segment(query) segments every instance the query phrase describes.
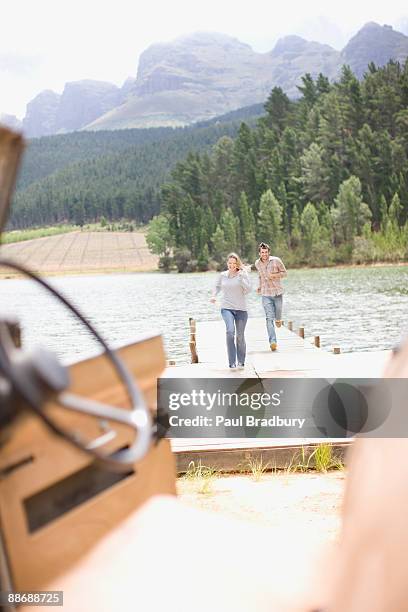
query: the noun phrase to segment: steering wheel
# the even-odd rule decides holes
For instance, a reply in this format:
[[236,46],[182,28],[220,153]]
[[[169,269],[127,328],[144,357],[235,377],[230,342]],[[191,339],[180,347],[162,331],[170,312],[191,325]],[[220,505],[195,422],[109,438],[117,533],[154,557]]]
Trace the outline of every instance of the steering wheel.
[[[83,314],[58,291],[38,275],[24,266],[7,259],[0,259],[0,265],[16,270],[38,283],[68,308],[87,328],[102,347],[124,385],[131,404],[131,410],[124,409],[95,401],[66,391],[69,386],[68,370],[58,360],[57,356],[50,351],[40,347],[30,351],[18,348],[14,345],[7,325],[0,321],[0,372],[4,377],[0,389],[0,420],[11,420],[17,414],[19,404],[29,405],[53,432],[67,440],[77,448],[91,455],[106,467],[114,471],[128,471],[133,469],[134,464],[142,459],[148,451],[154,435],[154,428],[151,415],[142,393],[122,359],[109,346]],[[112,454],[99,450],[115,436],[115,432],[111,430],[88,443],[84,443],[76,434],[65,431],[45,413],[44,406],[50,399],[64,408],[105,420],[113,421],[129,427],[134,431],[135,438],[129,447],[118,450]]]

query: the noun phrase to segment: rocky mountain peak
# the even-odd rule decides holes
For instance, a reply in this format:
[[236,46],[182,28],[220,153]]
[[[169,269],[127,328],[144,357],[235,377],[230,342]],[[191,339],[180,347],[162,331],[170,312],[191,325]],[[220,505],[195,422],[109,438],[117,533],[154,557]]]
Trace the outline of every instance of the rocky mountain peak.
[[34,137],[52,134],[56,132],[56,117],[61,96],[51,90],[44,90],[37,95],[27,106],[26,115],[23,121],[23,129],[27,136]]
[[92,122],[98,117],[110,110],[120,103],[121,99],[120,89],[116,86],[107,82],[92,80],[82,80],[67,83],[62,94],[56,118],[56,128],[58,132],[63,132],[77,130]]
[[408,55],[408,37],[401,33],[396,31],[389,25],[380,25],[374,22],[367,22],[350,40],[341,53],[342,62],[348,64],[360,79],[366,70],[369,63],[373,62],[378,66],[383,66],[391,59],[403,62]]
[[279,39],[271,53],[276,56],[281,55],[287,52],[291,52],[298,53],[303,51],[308,44],[308,41],[297,35],[288,35]]

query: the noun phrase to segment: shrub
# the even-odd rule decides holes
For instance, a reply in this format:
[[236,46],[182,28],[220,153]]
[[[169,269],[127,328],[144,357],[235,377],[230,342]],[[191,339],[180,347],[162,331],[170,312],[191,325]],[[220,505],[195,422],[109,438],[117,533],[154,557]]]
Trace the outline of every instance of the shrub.
[[165,256],[160,257],[158,265],[159,269],[166,273],[170,272],[173,266],[173,258],[168,255],[163,255]]
[[357,264],[370,263],[374,262],[377,259],[376,254],[377,252],[374,244],[372,240],[364,237],[355,237],[354,242],[352,256],[352,262]]
[[191,269],[192,265],[191,256],[191,252],[187,249],[175,249],[173,260],[178,272],[185,272],[194,271]]

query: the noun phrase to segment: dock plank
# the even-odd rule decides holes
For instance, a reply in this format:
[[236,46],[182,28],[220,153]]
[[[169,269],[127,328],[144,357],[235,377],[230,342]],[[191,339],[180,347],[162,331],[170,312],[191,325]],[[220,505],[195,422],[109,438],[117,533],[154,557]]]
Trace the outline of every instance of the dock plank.
[[[196,322],[196,347],[199,360],[197,364],[186,364],[167,368],[163,377],[192,378],[247,378],[251,377],[268,378],[361,378],[380,377],[392,351],[381,351],[361,353],[335,354],[316,347],[310,339],[303,339],[295,331],[291,331],[285,326],[276,329],[278,350],[274,352],[270,350],[264,318],[249,318],[246,329],[247,357],[244,371],[228,368],[225,335],[225,326],[223,320]],[[257,439],[230,438],[226,439],[189,439],[171,439],[172,449],[176,456],[178,472],[187,471],[190,461],[199,462],[223,471],[233,471],[244,464],[250,458],[259,458],[278,468],[283,468],[295,458],[301,448],[309,452],[318,444],[323,442],[332,444],[336,453],[342,456],[352,439],[281,439],[277,438]]]

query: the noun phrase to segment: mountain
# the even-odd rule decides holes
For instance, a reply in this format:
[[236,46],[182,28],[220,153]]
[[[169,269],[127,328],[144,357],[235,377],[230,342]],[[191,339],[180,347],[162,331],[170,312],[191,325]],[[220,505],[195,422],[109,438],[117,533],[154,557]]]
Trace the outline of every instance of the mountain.
[[36,96],[27,106],[26,116],[23,120],[23,129],[26,135],[30,137],[37,137],[56,133],[56,117],[61,96],[50,90],[45,90]]
[[23,129],[28,137],[32,137],[77,131],[122,102],[122,93],[118,87],[110,83],[91,80],[83,80],[66,84],[61,96],[49,90],[44,91],[28,104],[26,117],[23,121]]
[[292,35],[279,39],[270,55],[272,62],[272,72],[269,81],[269,91],[274,86],[279,86],[292,98],[299,97],[299,92],[296,86],[300,83],[300,77],[309,71],[315,78],[320,73],[322,73],[330,78],[335,78],[338,73],[340,65],[339,61],[340,57],[340,53],[327,45],[315,42],[310,42],[298,36]]
[[264,75],[270,73],[272,68],[270,58],[266,55],[257,54],[247,45],[233,38],[219,34],[209,33],[195,33],[170,43],[153,45],[141,54],[136,80],[128,86],[126,102],[106,115],[89,124],[86,129],[117,129],[131,127],[179,126],[208,119],[215,116],[265,99],[270,91]]
[[390,58],[402,61],[408,56],[408,37],[388,27],[369,22],[351,39],[340,53],[328,45],[291,35],[279,39],[273,50],[267,53],[257,53],[248,45],[232,37],[217,33],[199,32],[179,38],[171,42],[151,45],[140,56],[136,78],[129,77],[120,89],[113,84],[94,81],[80,81],[67,84],[61,97],[49,91],[41,93],[28,106],[23,128],[29,137],[84,129],[90,131],[165,126],[176,127],[204,121],[241,107],[264,102],[273,86],[279,86],[293,99],[299,95],[297,87],[303,74],[310,73],[314,78],[321,72],[330,79],[338,77],[342,64],[349,64],[360,78],[371,61],[382,67]]
[[22,121],[17,118],[16,116],[8,114],[1,114],[0,117],[0,124],[4,125],[14,130],[20,131],[22,128]]
[[140,57],[137,78],[128,91],[126,103],[85,127],[89,130],[114,129],[133,127],[168,125],[184,125],[207,119],[240,107],[264,101],[274,85],[281,85],[292,98],[298,94],[297,85],[302,74],[309,70],[315,76],[322,70],[332,78],[337,74],[339,53],[328,46],[308,41],[296,36],[285,37],[279,41],[272,52],[263,54],[253,51],[251,47],[231,37],[219,34],[201,32],[178,39],[172,43],[152,45]]
[[81,81],[67,83],[62,94],[56,117],[56,132],[59,133],[74,131],[80,129],[93,121],[99,116],[107,112],[116,106],[121,103],[121,93],[118,87],[110,83],[91,80],[83,80]]
[[378,66],[383,66],[391,59],[404,62],[408,55],[408,37],[401,33],[393,30],[392,26],[387,25],[381,26],[373,22],[369,22],[353,37],[342,51],[341,56],[342,64],[348,64],[356,75],[361,78],[366,70],[369,63],[373,62]]

